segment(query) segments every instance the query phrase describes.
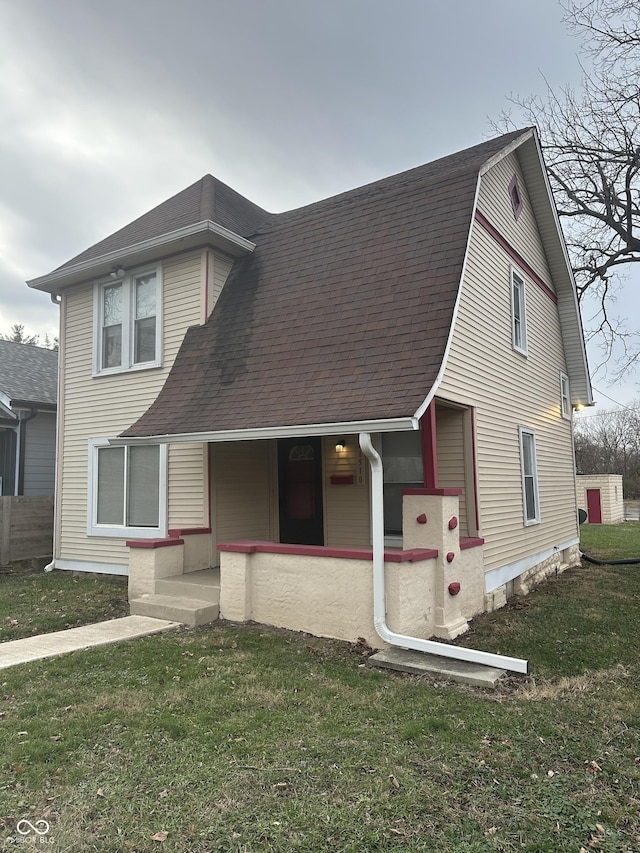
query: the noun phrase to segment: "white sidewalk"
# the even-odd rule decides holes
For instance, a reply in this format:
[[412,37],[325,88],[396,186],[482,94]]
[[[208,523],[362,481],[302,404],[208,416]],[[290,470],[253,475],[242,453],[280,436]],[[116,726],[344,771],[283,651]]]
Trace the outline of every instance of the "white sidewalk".
[[0,669],[49,657],[53,657],[70,652],[172,630],[182,627],[182,623],[141,616],[129,616],[75,628],[0,643]]

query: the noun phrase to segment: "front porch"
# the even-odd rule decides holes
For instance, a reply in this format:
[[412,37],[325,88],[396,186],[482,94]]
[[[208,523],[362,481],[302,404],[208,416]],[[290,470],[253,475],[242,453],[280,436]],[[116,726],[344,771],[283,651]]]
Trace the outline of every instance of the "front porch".
[[[371,548],[307,545],[248,539],[218,544],[220,568],[204,567],[207,530],[180,530],[164,540],[130,540],[129,593],[132,615],[151,615],[199,626],[220,617],[233,621],[253,621],[353,642],[363,641],[376,648],[384,645],[375,627],[374,604],[373,552]],[[403,548],[384,549],[384,593],[387,622],[394,632],[422,638],[436,637],[451,639],[467,630],[469,618],[484,609],[483,539],[459,536],[459,492],[454,489],[427,490],[414,488],[403,495]]]

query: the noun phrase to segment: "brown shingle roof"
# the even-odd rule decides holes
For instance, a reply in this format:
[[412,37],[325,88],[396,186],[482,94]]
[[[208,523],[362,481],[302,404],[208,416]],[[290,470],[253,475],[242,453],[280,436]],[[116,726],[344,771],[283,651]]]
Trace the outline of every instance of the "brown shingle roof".
[[480,166],[524,132],[520,130],[435,162],[300,209],[270,217],[251,238],[256,245],[255,253],[237,261],[207,324],[189,329],[169,376],[154,405],[123,435],[136,436],[225,431],[292,425],[329,423],[413,416],[431,389],[441,366],[452,320],[470,226]]
[[269,214],[211,175],[206,175],[198,181],[154,208],[126,226],[73,258],[57,269],[62,270],[73,265],[100,257],[105,254],[136,245],[141,242],[205,220],[210,220],[243,237],[248,237]]

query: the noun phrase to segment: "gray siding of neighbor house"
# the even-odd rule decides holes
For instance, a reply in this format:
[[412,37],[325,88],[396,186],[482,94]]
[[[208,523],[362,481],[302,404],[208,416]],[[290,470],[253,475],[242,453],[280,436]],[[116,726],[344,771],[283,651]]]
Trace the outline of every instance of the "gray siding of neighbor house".
[[55,490],[56,413],[39,412],[36,417],[23,424],[26,429],[24,467],[24,483],[23,492],[24,496],[53,495]]

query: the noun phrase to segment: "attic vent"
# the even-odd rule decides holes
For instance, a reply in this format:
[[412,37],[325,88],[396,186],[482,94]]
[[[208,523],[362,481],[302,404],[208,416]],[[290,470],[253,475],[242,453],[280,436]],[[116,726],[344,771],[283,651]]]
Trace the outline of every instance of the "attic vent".
[[517,175],[514,175],[509,185],[509,193],[512,207],[515,218],[518,218],[523,206],[523,203],[518,184]]

